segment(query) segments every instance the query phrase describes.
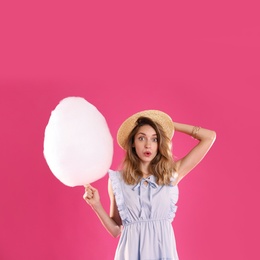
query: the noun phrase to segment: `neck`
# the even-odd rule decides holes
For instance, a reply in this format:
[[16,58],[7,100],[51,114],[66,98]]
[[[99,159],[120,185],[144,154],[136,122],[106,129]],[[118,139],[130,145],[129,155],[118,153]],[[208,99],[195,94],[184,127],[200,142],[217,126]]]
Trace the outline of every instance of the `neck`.
[[143,178],[147,178],[148,177],[152,175],[148,173],[147,173],[143,173]]
[[150,164],[141,164],[140,167],[141,170],[143,175],[143,178],[146,178],[152,174],[150,173],[149,173],[148,169],[148,165]]
[[143,174],[148,173],[148,164],[144,164],[142,162],[140,165],[140,169]]

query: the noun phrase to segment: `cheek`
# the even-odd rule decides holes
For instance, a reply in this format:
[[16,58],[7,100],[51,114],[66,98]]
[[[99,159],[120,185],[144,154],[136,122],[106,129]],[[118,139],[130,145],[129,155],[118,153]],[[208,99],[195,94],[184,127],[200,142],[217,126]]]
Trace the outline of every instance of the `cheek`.
[[139,145],[137,144],[136,143],[135,148],[136,152],[140,151],[141,150]]

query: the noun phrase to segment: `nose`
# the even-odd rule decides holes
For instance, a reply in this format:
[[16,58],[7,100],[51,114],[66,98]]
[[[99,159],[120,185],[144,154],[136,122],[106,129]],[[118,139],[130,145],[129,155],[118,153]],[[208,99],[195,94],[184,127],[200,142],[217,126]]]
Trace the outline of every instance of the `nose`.
[[151,141],[149,140],[148,139],[145,143],[145,147],[148,148],[152,147],[151,146]]

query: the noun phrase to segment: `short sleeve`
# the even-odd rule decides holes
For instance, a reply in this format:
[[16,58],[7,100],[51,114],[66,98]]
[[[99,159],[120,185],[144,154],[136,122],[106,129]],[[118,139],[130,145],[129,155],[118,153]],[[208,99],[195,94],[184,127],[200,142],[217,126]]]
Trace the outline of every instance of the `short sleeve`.
[[122,182],[123,182],[120,172],[111,170],[108,171],[108,172],[112,187],[113,193],[114,193],[117,206],[121,219],[124,224],[129,222],[128,213],[128,212],[127,208],[125,204],[124,197],[122,190]]
[[[176,184],[174,185],[171,184],[169,188],[170,188],[170,206],[169,219],[173,220],[176,214],[177,209],[177,205],[176,204],[178,200],[179,196],[179,190],[177,185]],[[178,175],[174,174],[172,178],[171,179],[171,180],[173,183],[176,179]]]

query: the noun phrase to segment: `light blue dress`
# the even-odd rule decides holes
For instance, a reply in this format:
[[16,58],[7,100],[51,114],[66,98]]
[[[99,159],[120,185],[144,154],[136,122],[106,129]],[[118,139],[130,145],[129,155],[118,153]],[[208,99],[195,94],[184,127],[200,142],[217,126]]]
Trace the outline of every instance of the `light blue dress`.
[[120,172],[109,170],[109,174],[119,213],[122,220],[123,229],[117,248],[114,260],[178,260],[175,238],[172,226],[172,222],[175,216],[177,208],[176,204],[178,200],[179,191],[177,186],[169,185],[160,186],[156,184],[155,177],[151,175],[149,178],[143,179],[136,185],[129,185],[124,182],[121,176]]

